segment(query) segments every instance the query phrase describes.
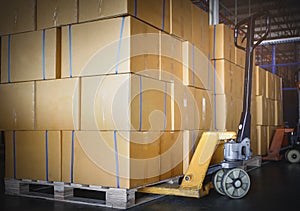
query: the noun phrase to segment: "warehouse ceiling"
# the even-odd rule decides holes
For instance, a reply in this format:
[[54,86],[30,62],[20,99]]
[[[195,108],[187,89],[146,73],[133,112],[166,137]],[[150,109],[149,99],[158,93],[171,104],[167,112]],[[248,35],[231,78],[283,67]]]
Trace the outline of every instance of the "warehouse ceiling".
[[[267,66],[268,64],[272,64],[272,53],[275,52],[276,64],[280,64],[280,66],[276,66],[275,72],[283,78],[284,87],[291,87],[295,86],[294,76],[296,72],[300,67],[300,39],[298,39],[300,36],[300,4],[299,0],[263,0],[265,1],[257,0],[219,0],[219,22],[224,23],[232,27],[238,22],[249,16],[251,14],[264,10],[269,11],[271,17],[270,32],[267,38],[269,40],[275,40],[280,39],[283,41],[258,46],[256,50],[256,65],[263,65],[266,70],[273,71],[272,66]],[[209,7],[209,0],[192,0],[193,3],[198,6],[207,11]],[[265,30],[265,22],[257,20],[255,30],[257,34],[262,34]],[[288,38],[292,37],[295,38],[293,42],[288,42]]]

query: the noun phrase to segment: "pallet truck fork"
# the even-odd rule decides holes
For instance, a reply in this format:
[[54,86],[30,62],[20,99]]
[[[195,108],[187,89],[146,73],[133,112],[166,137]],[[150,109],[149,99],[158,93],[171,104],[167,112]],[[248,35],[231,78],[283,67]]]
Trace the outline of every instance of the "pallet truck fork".
[[[248,192],[250,188],[250,178],[247,172],[247,167],[254,166],[260,166],[261,162],[261,157],[252,158],[252,153],[250,147],[250,137],[251,117],[250,113],[252,78],[253,54],[254,49],[258,45],[267,37],[270,27],[269,14],[266,12],[255,14],[237,24],[234,31],[234,41],[237,48],[246,51],[245,77],[244,80],[244,93],[243,110],[238,128],[238,133],[232,132],[205,132],[202,136],[193,156],[186,172],[182,179],[181,185],[177,183],[169,184],[161,184],[142,188],[138,190],[140,192],[156,194],[172,195],[199,198],[208,194],[210,189],[214,187],[218,193],[236,199],[244,197]],[[255,44],[254,42],[254,33],[255,21],[259,18],[265,18],[266,22],[266,31]],[[217,164],[210,166],[210,162],[214,154],[216,148],[220,142],[224,142],[224,160]],[[247,43],[246,47],[238,46],[237,41],[240,29],[246,31],[245,38],[247,38]],[[212,181],[204,185],[204,181],[205,177],[214,174]]]

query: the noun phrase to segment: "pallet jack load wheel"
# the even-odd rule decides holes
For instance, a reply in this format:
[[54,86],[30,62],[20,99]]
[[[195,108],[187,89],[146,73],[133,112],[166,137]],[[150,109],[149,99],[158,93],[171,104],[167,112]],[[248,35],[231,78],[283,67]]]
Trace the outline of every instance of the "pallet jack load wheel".
[[300,162],[300,154],[299,150],[295,149],[292,149],[286,152],[286,156],[287,160],[291,163],[296,163]]
[[224,173],[222,181],[222,188],[225,194],[229,197],[235,199],[239,199],[245,196],[248,192],[250,188],[250,184],[251,184],[249,175],[246,171],[240,168],[234,168]]
[[225,194],[222,188],[221,184],[224,173],[224,171],[225,170],[221,169],[219,170],[214,174],[213,179],[213,185],[215,189],[219,194],[224,195],[225,195]]

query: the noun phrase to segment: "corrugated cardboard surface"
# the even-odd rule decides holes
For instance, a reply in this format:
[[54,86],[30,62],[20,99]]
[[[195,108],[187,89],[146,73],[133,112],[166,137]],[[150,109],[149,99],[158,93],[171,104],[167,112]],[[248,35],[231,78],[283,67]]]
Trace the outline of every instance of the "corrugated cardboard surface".
[[252,146],[253,155],[265,155],[267,152],[268,147],[267,144],[267,135],[268,129],[267,131],[267,126],[257,126],[257,142],[255,146],[255,142]]
[[5,131],[5,143],[7,144],[6,153],[6,177],[10,178],[14,178],[14,174],[17,179],[47,180],[50,181],[61,181],[61,140],[60,131],[14,131],[16,132],[9,131]]
[[77,4],[78,0],[54,0],[56,1],[50,0],[37,0],[37,29],[43,29],[61,26],[64,25],[76,23],[78,22],[78,6]]
[[234,43],[233,30],[232,30],[227,26],[223,24],[219,24],[215,26],[210,26],[210,38],[209,43],[210,41],[210,48],[211,58],[214,59],[225,59],[230,61],[234,63],[235,59],[235,47]]
[[266,79],[265,83],[266,89],[266,98],[273,99],[274,101],[275,97],[275,78],[274,74],[270,73],[272,72],[267,71],[265,72],[266,74]]
[[0,130],[35,130],[35,82],[22,82],[20,83],[0,84],[0,97],[1,101],[0,106]]
[[268,106],[267,99],[263,96],[256,96],[256,109],[257,115],[256,124],[259,125],[267,125],[268,123]]
[[208,36],[209,34],[209,26],[208,24],[209,20],[208,13],[204,11],[200,8],[197,6],[193,4],[192,7],[192,42],[195,46],[198,49],[206,56],[207,56],[209,60],[209,41],[210,37]]
[[79,0],[79,22],[84,22],[88,21],[114,17],[127,15],[131,15],[136,17],[151,25],[164,31],[169,32],[170,28],[170,0],[156,0],[152,1],[136,0],[104,0],[100,1],[96,0],[88,0],[90,1],[83,0]]
[[[209,91],[200,89],[194,89],[194,95],[196,102],[196,109],[199,111],[194,113],[199,115],[198,119],[196,116],[195,119],[196,121],[199,120],[199,128],[197,129],[210,130],[212,129],[213,117],[213,113],[214,108],[212,99],[211,94]],[[198,122],[195,122],[195,126],[197,123]]]
[[275,125],[283,125],[283,102],[280,100],[275,100],[274,105],[274,121]]
[[68,27],[63,27],[62,32],[62,77],[100,75],[118,73],[138,72],[143,75],[152,77],[158,79],[159,73],[159,37],[158,30],[132,17],[126,17],[79,24]]
[[265,83],[266,79],[266,71],[258,66],[255,66],[255,70],[254,70],[256,73],[256,95],[261,95],[265,96],[266,94],[266,87]]
[[[60,77],[60,33],[59,29],[50,29],[44,31],[43,30],[12,35],[10,37],[6,36],[2,37],[1,66],[1,83],[10,82],[29,81],[33,80],[52,79]],[[10,56],[7,56],[9,52]]]
[[167,83],[165,82],[146,77],[139,76],[134,74],[117,74],[119,75],[114,75],[91,77],[86,77],[82,78],[81,124],[82,130],[162,130],[165,128],[171,128],[171,122],[165,122],[170,119],[164,114],[174,115],[174,113],[168,112],[166,111],[171,109],[171,105],[168,101],[173,100],[166,91],[167,91]]
[[[63,147],[62,151],[63,159],[63,182],[69,182],[73,180],[73,183],[98,185],[112,187],[131,188],[158,181],[160,172],[160,132],[150,132],[108,131],[104,132],[96,131],[77,131],[72,135],[72,131],[63,131]],[[74,147],[72,151],[72,141]],[[73,164],[70,163],[73,159]]]
[[189,86],[210,90],[212,90],[213,86],[213,69],[209,59],[208,59],[206,55],[205,55],[191,43],[186,41],[182,43],[182,54],[183,76],[183,84]]
[[172,34],[187,41],[192,41],[192,5],[191,1],[187,0],[170,0],[170,34]]
[[22,32],[31,31],[35,30],[36,24],[35,26],[36,17],[35,8],[36,4],[36,0],[11,0],[9,1],[5,0],[1,0],[0,3],[0,35],[5,35],[14,33],[18,33]]
[[80,126],[80,88],[81,87],[79,78],[73,78],[69,79],[62,79],[52,80],[36,81],[36,130],[78,130]]

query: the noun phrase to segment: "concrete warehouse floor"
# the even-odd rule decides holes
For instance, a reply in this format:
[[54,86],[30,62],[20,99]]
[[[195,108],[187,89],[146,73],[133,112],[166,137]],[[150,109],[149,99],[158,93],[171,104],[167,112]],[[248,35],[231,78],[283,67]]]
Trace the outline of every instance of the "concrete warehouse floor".
[[[129,209],[133,211],[138,210],[220,210],[224,211],[225,210],[252,210],[299,210],[300,171],[300,164],[290,164],[285,160],[278,162],[269,162],[265,163],[259,168],[252,170],[249,174],[252,182],[250,191],[243,199],[235,200],[220,195],[213,189],[208,196],[200,199],[186,198],[182,197],[166,196],[148,203]],[[4,172],[4,156],[3,145],[1,145],[0,153],[1,157],[0,162],[1,181],[0,200],[0,211],[9,210],[44,210],[42,211],[54,210],[115,210],[113,209],[72,204],[68,203],[50,201],[46,200],[4,195],[4,186],[3,182]]]

